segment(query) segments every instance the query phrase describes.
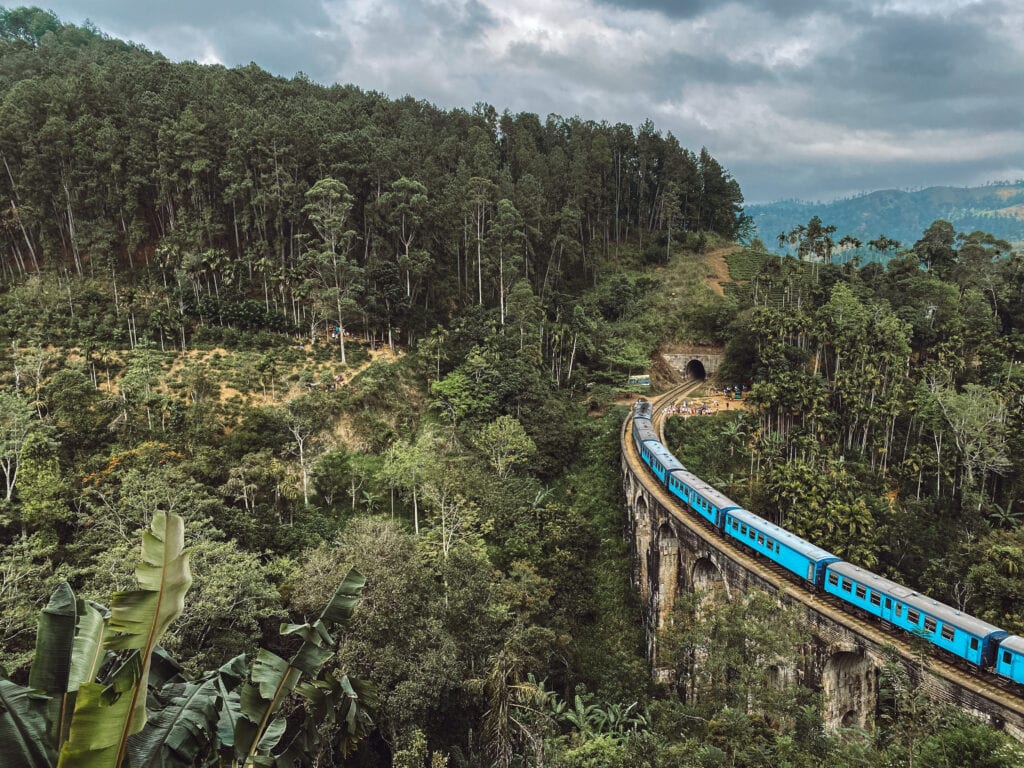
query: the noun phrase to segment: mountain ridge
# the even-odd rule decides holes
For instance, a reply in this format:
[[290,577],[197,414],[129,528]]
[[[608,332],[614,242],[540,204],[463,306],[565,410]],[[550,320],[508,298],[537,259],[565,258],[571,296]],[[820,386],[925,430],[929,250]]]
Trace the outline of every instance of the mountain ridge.
[[912,244],[933,220],[948,219],[958,231],[967,232],[983,230],[1013,242],[1024,242],[1024,179],[1013,182],[999,182],[976,187],[934,186],[912,191],[893,189],[876,190],[828,202],[810,202],[799,200],[788,200],[745,206],[746,213],[754,220],[757,235],[770,247],[775,248],[778,234],[807,221],[816,214],[827,224],[836,224],[836,239],[848,234],[865,240],[884,234],[899,241],[906,246]]

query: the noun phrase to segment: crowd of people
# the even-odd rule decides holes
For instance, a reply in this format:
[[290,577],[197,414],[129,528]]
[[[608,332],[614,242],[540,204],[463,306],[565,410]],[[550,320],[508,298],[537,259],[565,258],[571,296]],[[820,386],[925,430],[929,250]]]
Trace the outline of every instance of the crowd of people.
[[690,416],[695,415],[701,416],[710,415],[721,410],[728,410],[730,406],[730,400],[741,400],[749,388],[745,385],[727,385],[722,389],[723,401],[720,402],[717,398],[712,400],[697,400],[691,401],[687,399],[669,404],[662,409],[663,415],[667,416],[676,415]]

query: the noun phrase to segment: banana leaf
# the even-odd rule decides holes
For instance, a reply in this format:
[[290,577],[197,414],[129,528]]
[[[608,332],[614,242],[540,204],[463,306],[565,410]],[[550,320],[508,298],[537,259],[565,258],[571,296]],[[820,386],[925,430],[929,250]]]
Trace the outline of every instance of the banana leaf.
[[49,742],[57,752],[66,738],[78,690],[82,683],[93,681],[103,658],[102,642],[105,623],[104,610],[94,604],[77,599],[66,582],[57,587],[40,616],[37,630],[35,655],[29,678],[30,686],[51,697],[48,707],[48,718],[50,723]]
[[47,704],[50,698],[31,688],[25,688],[5,679],[0,679],[0,746],[2,750],[2,763],[5,768],[51,768],[55,754],[48,736]]
[[129,736],[142,730],[146,722],[146,691],[151,655],[168,626],[183,612],[185,595],[192,582],[187,553],[184,548],[184,523],[179,516],[159,512],[154,515],[150,530],[143,533],[142,558],[135,570],[140,589],[116,593],[113,598],[104,647],[109,650],[132,650],[107,686],[89,682],[81,685],[75,707],[69,736],[61,752],[58,768],[121,768],[127,752]]
[[[343,675],[339,680],[327,673],[321,679],[301,682],[296,690],[305,700],[307,716],[303,718],[285,748],[276,755],[275,765],[279,768],[291,768],[295,766],[310,768],[318,764],[317,757],[324,752],[348,756],[362,739],[373,730],[372,714],[379,702],[376,690],[372,683]],[[324,734],[337,734],[330,742],[325,742]],[[336,727],[339,722],[345,724],[340,730]]]
[[129,757],[132,768],[191,768],[200,756],[207,754],[215,737],[222,704],[222,690],[229,690],[238,686],[246,674],[245,654],[238,656],[199,682],[187,682],[176,676],[166,683],[152,697],[161,707],[152,713],[143,730],[129,738]]

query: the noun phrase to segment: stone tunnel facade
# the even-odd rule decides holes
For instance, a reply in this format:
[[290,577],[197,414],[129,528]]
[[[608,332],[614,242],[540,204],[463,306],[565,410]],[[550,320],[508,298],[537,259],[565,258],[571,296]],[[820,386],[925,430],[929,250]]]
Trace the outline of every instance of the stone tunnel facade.
[[714,378],[724,358],[724,349],[720,347],[706,346],[694,346],[675,349],[661,353],[662,357],[675,372],[684,380]]
[[[633,581],[642,599],[648,655],[656,681],[673,684],[671,670],[659,666],[658,640],[663,629],[673,620],[675,604],[683,592],[715,590],[724,600],[754,588],[776,595],[780,603],[799,608],[812,632],[812,641],[800,648],[798,669],[774,671],[777,677],[795,681],[823,694],[825,724],[833,730],[846,726],[872,730],[878,707],[878,678],[886,657],[884,647],[793,596],[801,587],[787,584],[783,589],[730,557],[731,546],[695,518],[687,521],[677,512],[666,508],[652,490],[656,485],[642,466],[636,470],[623,455],[624,492],[628,514],[628,533],[633,545]],[[918,682],[933,700],[954,704],[999,726],[1019,740],[1024,740],[1024,717],[1018,708],[1003,706],[951,680],[927,672]],[[685,696],[694,697],[695,691],[680,689]]]

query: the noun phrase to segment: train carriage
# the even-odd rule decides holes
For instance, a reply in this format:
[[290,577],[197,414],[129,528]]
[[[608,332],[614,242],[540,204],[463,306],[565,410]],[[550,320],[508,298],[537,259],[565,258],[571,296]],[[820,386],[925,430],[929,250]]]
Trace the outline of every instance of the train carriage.
[[640,449],[643,443],[650,441],[661,443],[658,433],[654,430],[650,419],[641,417],[633,419],[632,432],[633,438],[638,449]]
[[825,567],[840,560],[837,556],[744,509],[738,508],[729,511],[724,515],[722,524],[725,534],[782,566],[799,577],[819,587],[823,584]]
[[825,586],[826,591],[842,600],[907,631],[920,635],[933,644],[975,664],[986,667],[994,665],[997,644],[1007,633],[997,627],[919,593],[909,588],[842,561],[829,566]]
[[1024,684],[1024,638],[1016,635],[1011,635],[1001,640],[998,648],[996,662],[996,672],[1001,675],[1021,684]]
[[829,566],[825,586],[825,591],[877,617],[896,624],[895,604],[901,600],[904,600],[914,594],[913,590],[876,574],[845,562],[839,562]]
[[657,441],[647,441],[642,444],[640,453],[644,461],[651,469],[662,484],[666,483],[667,475],[674,471],[684,469],[682,465],[664,445]]
[[684,470],[672,473],[667,484],[668,490],[698,515],[708,521],[717,528],[721,528],[721,514],[727,510],[738,508],[737,504],[713,487],[690,472]]

